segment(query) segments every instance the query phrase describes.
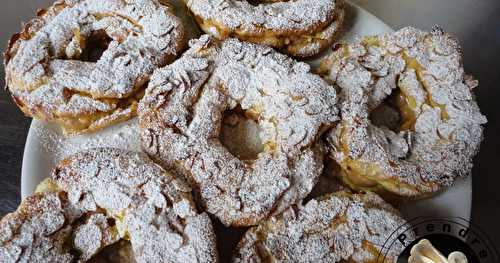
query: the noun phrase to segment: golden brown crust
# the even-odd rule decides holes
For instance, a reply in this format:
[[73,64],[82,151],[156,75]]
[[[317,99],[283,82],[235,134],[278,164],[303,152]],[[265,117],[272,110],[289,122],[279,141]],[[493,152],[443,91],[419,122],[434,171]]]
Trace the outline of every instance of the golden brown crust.
[[143,93],[144,85],[154,69],[172,61],[185,44],[185,35],[181,21],[173,15],[171,8],[155,0],[146,0],[136,3],[111,0],[103,4],[97,0],[59,0],[47,9],[39,10],[36,17],[24,25],[21,32],[12,36],[5,53],[6,83],[16,103],[27,116],[58,123],[69,134],[93,131],[135,116],[136,106]]
[[[102,249],[123,239],[130,240],[134,258],[139,262],[217,262],[216,241],[211,222],[207,214],[197,212],[191,197],[190,189],[185,183],[155,164],[144,154],[109,148],[98,148],[75,154],[62,161],[55,169],[51,179],[43,182],[36,191],[43,191],[26,198],[17,211],[4,217],[0,222],[0,257],[3,262],[69,262],[89,260],[99,253]],[[122,256],[130,256],[129,252]]]
[[126,238],[130,240],[135,258],[140,262],[193,262],[202,260],[206,262],[217,262],[217,255],[215,237],[210,219],[206,213],[198,213],[191,196],[191,190],[184,182],[151,161],[145,154],[110,148],[97,148],[73,155],[64,160],[55,168],[52,178],[62,190],[67,191],[71,202],[90,208],[98,207],[105,210],[107,215],[114,218],[120,238]]
[[[143,149],[151,156],[167,167],[174,167],[199,189],[203,206],[221,220],[223,224],[236,226],[253,225],[273,214],[278,214],[292,204],[300,202],[311,190],[322,170],[323,149],[319,137],[336,122],[335,90],[318,76],[311,73],[308,65],[294,60],[267,47],[231,39],[219,41],[206,35],[193,42],[191,48],[179,59],[170,65],[156,71],[139,107],[139,116]],[[255,159],[242,160],[229,151],[219,139],[224,112],[239,109],[259,126],[258,134],[264,147],[262,152],[256,154]]]
[[[16,211],[4,217],[0,222],[0,257],[3,262],[72,262],[77,259],[86,260],[99,251],[101,247],[109,245],[117,240],[117,236],[113,226],[109,224],[109,218],[99,211],[85,212],[78,207],[70,203],[65,192],[47,192],[45,193],[38,193],[26,198]],[[94,244],[88,247],[82,244]],[[81,242],[82,238],[86,242]]]
[[[403,225],[405,221],[396,210],[386,203],[377,195],[372,193],[354,194],[347,192],[336,192],[338,193],[323,196],[310,201],[302,207],[288,209],[282,215],[276,216],[248,230],[238,245],[232,261],[236,263],[253,262],[372,262],[376,262],[385,241],[399,226]],[[386,254],[386,262],[394,262],[397,257],[404,247],[396,243]]]
[[199,25],[205,32],[221,39],[235,37],[245,41],[271,46],[293,56],[300,57],[309,57],[319,53],[331,45],[341,30],[345,14],[343,0],[335,1],[320,0],[278,1],[263,1],[254,5],[241,1],[233,1],[229,0],[217,2],[203,0],[201,1],[187,1],[188,6],[194,14]]
[[469,175],[472,167],[472,159],[478,151],[482,137],[483,125],[487,120],[481,113],[471,90],[478,84],[464,73],[461,51],[457,39],[436,27],[432,32],[425,32],[408,26],[392,34],[378,36],[366,37],[356,43],[338,45],[334,53],[323,61],[319,69],[321,74],[340,90],[341,121],[327,136],[331,156],[340,166],[339,174],[343,181],[353,189],[376,191],[381,194],[406,198],[419,198],[426,197],[452,184],[456,178]]

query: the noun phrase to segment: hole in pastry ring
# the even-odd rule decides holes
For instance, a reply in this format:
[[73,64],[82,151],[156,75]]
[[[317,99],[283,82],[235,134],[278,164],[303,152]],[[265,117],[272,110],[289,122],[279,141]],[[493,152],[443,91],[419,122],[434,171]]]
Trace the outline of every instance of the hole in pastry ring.
[[[318,137],[332,126],[337,117],[336,91],[317,75],[311,74],[308,64],[298,62],[267,47],[230,39],[220,42],[205,35],[191,43],[191,48],[179,59],[167,67],[155,71],[138,110],[143,148],[151,156],[167,167],[174,167],[195,186],[207,211],[217,216],[223,224],[236,226],[253,225],[272,214],[276,214],[304,198],[311,190],[322,170],[323,151]],[[259,135],[265,149],[253,161],[242,161],[231,154],[222,144],[219,138],[223,113],[239,106],[248,117],[256,121],[261,130]]]
[[66,133],[76,133],[95,130],[130,118],[136,115],[137,102],[142,95],[144,86],[153,70],[172,61],[184,45],[184,31],[180,20],[174,15],[170,7],[162,4],[157,0],[135,0],[131,1],[111,0],[59,0],[46,10],[40,10],[37,14],[37,18],[31,20],[24,26],[21,33],[16,34],[12,37],[5,55],[6,75],[6,83],[16,103],[26,115],[40,119],[56,122],[61,125]]
[[254,6],[247,1],[225,0],[220,1],[202,0],[188,0],[187,5],[195,17],[202,30],[220,39],[225,39],[229,37],[234,37],[245,41],[272,46],[290,55],[298,57],[306,57],[316,55],[332,44],[341,29],[345,14],[343,0],[305,0],[283,1],[274,0],[260,1]]
[[[232,262],[291,262],[299,259],[303,262],[376,262],[386,240],[398,227],[406,223],[396,210],[374,193],[354,194],[347,192],[338,192],[314,199],[303,206],[290,208],[280,215],[272,218],[248,230],[238,245]],[[394,262],[405,247],[397,242],[387,253],[386,262]]]
[[217,262],[217,256],[215,236],[210,219],[206,213],[198,214],[191,196],[191,190],[185,183],[155,164],[144,154],[108,148],[98,148],[75,154],[62,161],[53,172],[52,178],[41,184],[37,190],[41,191],[26,199],[16,212],[8,215],[0,221],[0,257],[8,262],[72,262],[76,260],[89,260],[105,247],[124,239],[130,241],[135,259],[139,262],[198,262]]
[[[430,33],[411,28],[404,28],[395,33],[382,36],[367,37],[352,45],[339,45],[334,53],[322,62],[320,70],[324,77],[336,85],[340,91],[341,122],[327,135],[332,158],[339,164],[341,178],[353,188],[383,192],[400,197],[423,197],[435,192],[452,183],[456,177],[467,176],[471,172],[473,158],[479,149],[483,130],[482,126],[486,121],[474,99],[472,90],[478,83],[464,74],[461,51],[457,40],[437,27]],[[384,106],[387,113],[377,120],[370,116]],[[398,120],[393,124],[389,123],[393,112]]]

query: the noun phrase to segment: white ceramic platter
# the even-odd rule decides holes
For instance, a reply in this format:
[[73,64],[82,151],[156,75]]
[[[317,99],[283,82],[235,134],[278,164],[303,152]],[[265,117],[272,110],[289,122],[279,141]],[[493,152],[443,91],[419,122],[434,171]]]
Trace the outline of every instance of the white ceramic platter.
[[[87,135],[65,138],[55,126],[36,120],[32,120],[25,147],[22,167],[21,192],[23,198],[31,194],[39,183],[48,176],[56,163],[67,154],[90,148],[107,146],[135,150],[140,149],[138,140],[137,127],[137,119],[111,127],[100,132]],[[407,219],[412,219],[418,216],[455,217],[461,217],[468,220],[470,216],[472,192],[471,193],[472,181],[470,177],[459,181],[452,187],[430,199],[405,204],[400,208]],[[343,41],[352,41],[362,36],[392,32],[393,30],[380,20],[363,9],[351,4],[349,5]],[[310,61],[310,65],[317,65],[318,59]]]

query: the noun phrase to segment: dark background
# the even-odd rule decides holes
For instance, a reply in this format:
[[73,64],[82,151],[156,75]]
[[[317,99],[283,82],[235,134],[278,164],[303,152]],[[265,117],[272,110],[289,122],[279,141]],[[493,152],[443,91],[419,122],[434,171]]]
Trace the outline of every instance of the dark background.
[[[480,153],[476,158],[473,174],[473,190],[472,223],[486,232],[498,247],[500,243],[500,227],[498,223],[500,219],[500,93],[499,87],[500,81],[500,0],[378,0],[357,0],[357,2],[384,20],[396,29],[406,25],[414,25],[428,30],[434,24],[439,24],[447,31],[455,32],[461,40],[464,52],[466,71],[480,80],[480,86],[475,92],[482,111],[489,119],[485,132],[485,138]],[[5,90],[0,90],[0,173],[0,216],[16,209],[20,200],[20,178],[23,149],[30,122],[28,118],[24,117],[14,104]],[[10,35],[20,28],[21,22],[33,16],[36,8],[45,6],[51,0],[2,0],[0,11],[0,46],[5,47]],[[2,85],[4,86],[3,68],[0,72]]]

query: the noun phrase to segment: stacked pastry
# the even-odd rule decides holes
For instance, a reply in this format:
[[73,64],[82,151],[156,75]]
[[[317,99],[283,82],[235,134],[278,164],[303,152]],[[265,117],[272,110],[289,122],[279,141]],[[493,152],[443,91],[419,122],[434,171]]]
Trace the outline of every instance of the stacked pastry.
[[[142,148],[134,152],[108,148],[91,149],[70,156],[57,165],[51,176],[38,187],[37,193],[25,199],[17,210],[0,220],[0,258],[6,262],[136,261],[141,262],[219,262],[216,237],[223,234],[211,225],[221,222],[225,228],[250,227],[233,252],[233,262],[379,262],[383,243],[405,220],[384,198],[403,200],[426,197],[452,184],[455,178],[469,175],[482,138],[482,125],[487,122],[475,102],[472,91],[478,83],[464,73],[459,45],[453,37],[436,27],[431,33],[408,27],[388,35],[367,37],[350,44],[336,44],[317,70],[288,56],[302,57],[316,55],[335,41],[345,14],[343,1],[225,1],[187,0],[184,5],[193,13],[177,18],[169,2],[155,0],[62,0],[43,11],[11,39],[6,55],[6,81],[14,100],[28,116],[59,124],[67,134],[91,132],[138,115]],[[210,34],[191,40],[188,50],[184,51],[185,33],[191,15],[203,30]],[[404,247],[394,246],[384,255],[383,261],[394,262]]]
[[329,47],[340,33],[345,14],[343,0],[300,0],[290,1],[272,0],[254,1],[224,0],[220,1],[202,0],[184,0],[203,31],[220,39],[235,37],[249,42],[267,45],[296,57],[306,57],[315,55]]

